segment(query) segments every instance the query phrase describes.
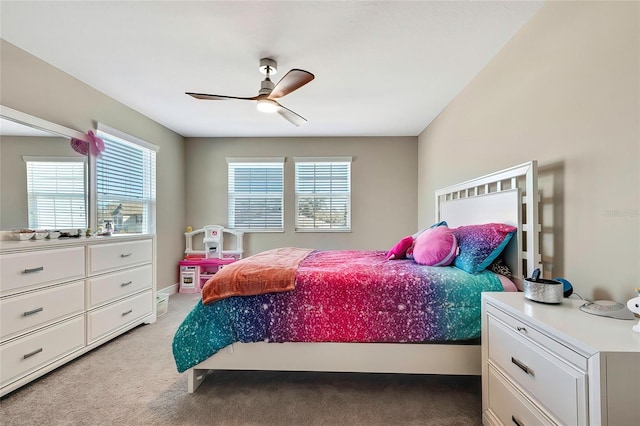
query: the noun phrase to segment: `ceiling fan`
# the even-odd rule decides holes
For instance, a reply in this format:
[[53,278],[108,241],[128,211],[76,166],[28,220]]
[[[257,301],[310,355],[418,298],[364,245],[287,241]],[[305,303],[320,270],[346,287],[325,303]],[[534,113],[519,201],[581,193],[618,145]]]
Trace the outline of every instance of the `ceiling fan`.
[[257,96],[251,97],[238,97],[187,92],[185,93],[197,99],[206,100],[244,100],[257,101],[257,109],[262,112],[272,113],[277,112],[287,120],[296,126],[299,126],[307,121],[305,118],[281,105],[277,100],[298,89],[314,79],[314,75],[307,71],[299,69],[292,69],[275,85],[270,79],[271,75],[276,74],[277,70],[277,62],[270,58],[264,58],[260,60],[259,71],[265,75],[265,79],[261,82],[261,87]]

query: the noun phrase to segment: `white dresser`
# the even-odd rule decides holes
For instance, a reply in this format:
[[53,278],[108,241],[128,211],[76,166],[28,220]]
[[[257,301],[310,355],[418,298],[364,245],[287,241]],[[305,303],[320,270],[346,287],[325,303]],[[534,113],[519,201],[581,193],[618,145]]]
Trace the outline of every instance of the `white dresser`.
[[589,315],[577,309],[585,302],[574,299],[566,299],[559,305],[548,305],[526,300],[522,293],[482,293],[482,391],[483,423],[490,425],[593,425],[624,426],[638,424],[640,417],[640,334],[632,331],[632,327],[638,321],[626,321]]
[[0,397],[138,325],[155,321],[155,237],[146,235],[128,236],[122,236],[32,241],[0,241]]

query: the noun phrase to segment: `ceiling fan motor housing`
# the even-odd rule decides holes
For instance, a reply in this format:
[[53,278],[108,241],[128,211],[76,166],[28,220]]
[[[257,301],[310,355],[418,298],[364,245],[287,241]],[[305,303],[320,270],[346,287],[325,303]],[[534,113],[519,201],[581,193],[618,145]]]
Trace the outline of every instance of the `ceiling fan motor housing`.
[[266,77],[261,83],[261,88],[259,91],[259,95],[269,95],[274,87],[274,83],[270,79],[270,75],[276,74],[277,70],[277,63],[275,60],[268,58],[261,58],[260,63],[259,70],[261,73],[266,75]]
[[262,58],[260,61],[259,71],[263,74],[267,75],[268,73],[273,75],[277,73],[277,62],[274,60],[270,58]]
[[262,95],[269,95],[273,89],[274,88],[274,84],[268,77],[266,78],[261,83],[261,89],[259,90],[259,94]]

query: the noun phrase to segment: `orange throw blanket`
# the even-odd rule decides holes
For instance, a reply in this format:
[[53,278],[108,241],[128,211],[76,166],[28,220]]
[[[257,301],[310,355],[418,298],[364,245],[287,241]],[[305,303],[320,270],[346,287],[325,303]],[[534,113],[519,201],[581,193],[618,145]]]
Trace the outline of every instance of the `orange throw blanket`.
[[234,296],[244,296],[255,295],[273,292],[281,292],[293,290],[295,286],[295,274],[299,263],[311,253],[313,249],[307,249],[287,247],[270,250],[257,254],[230,264],[221,269],[204,284],[202,291],[202,298],[204,305],[218,300]]

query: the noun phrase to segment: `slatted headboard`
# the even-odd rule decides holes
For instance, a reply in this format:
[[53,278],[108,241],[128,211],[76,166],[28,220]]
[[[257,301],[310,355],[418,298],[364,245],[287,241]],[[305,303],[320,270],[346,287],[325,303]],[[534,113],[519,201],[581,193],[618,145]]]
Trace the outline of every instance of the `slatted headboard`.
[[540,245],[539,196],[537,185],[537,161],[531,161],[526,163],[468,181],[437,190],[436,195],[436,221],[446,220],[450,228],[467,225],[495,222],[509,224],[518,228],[516,235],[505,249],[503,259],[512,271],[514,283],[522,290],[522,280],[533,273],[535,269],[541,267]]

